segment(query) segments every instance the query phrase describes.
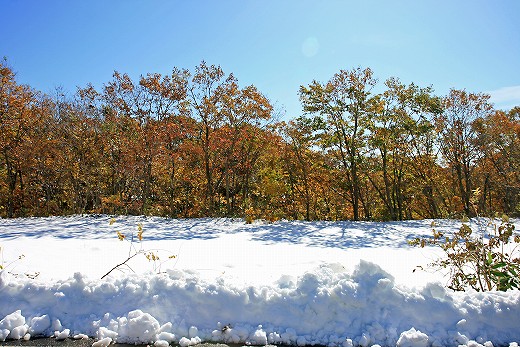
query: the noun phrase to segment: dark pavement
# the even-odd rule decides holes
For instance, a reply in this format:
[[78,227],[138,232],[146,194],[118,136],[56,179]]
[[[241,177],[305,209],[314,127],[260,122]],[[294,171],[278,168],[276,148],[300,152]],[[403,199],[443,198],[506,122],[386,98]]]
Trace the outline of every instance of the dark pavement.
[[[22,340],[12,340],[0,342],[0,346],[6,346],[4,347],[15,346],[36,346],[45,347],[49,346],[64,347],[91,347],[96,340],[91,338],[87,339],[82,339],[78,340],[70,339],[62,340],[60,341],[53,338],[36,338],[28,341]],[[201,343],[195,347],[240,347],[245,345],[243,344],[233,344],[229,345],[220,343]],[[143,347],[148,345],[113,344],[109,346],[120,347],[134,347],[139,346]],[[178,344],[174,344],[171,346],[179,346]],[[269,347],[275,347],[273,346],[266,346]]]

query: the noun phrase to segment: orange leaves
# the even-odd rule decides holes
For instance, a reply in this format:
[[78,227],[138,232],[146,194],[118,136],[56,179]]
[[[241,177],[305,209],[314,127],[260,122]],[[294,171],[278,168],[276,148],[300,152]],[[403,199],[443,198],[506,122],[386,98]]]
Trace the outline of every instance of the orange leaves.
[[[433,95],[431,87],[421,88],[412,83],[406,86],[396,78],[387,79],[382,93],[373,95],[377,81],[371,69],[341,70],[325,83],[315,82],[300,87],[299,96],[308,118],[301,117],[286,124],[272,124],[273,105],[253,84],[242,88],[233,74],[225,74],[221,67],[203,62],[192,72],[175,67],[170,74],[149,73],[134,81],[126,74],[115,72],[112,79],[99,91],[89,84],[69,98],[59,91],[52,97],[40,95],[27,86],[16,84],[12,70],[0,63],[0,168],[0,216],[10,216],[70,213],[155,214],[174,217],[243,216],[252,208],[256,218],[275,218],[340,219],[351,218],[388,219],[450,216],[469,212],[468,194],[479,185],[484,194],[477,204],[514,212],[519,204],[520,170],[519,109],[491,112],[487,95],[457,90],[442,98]],[[136,237],[141,242],[144,234],[139,228]]]

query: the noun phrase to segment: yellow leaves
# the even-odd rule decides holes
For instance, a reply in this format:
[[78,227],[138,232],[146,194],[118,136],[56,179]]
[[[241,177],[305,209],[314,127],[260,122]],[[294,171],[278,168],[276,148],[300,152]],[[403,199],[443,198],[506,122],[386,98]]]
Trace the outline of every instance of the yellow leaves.
[[[126,235],[119,231],[116,231],[117,236],[120,241],[127,240],[130,244],[130,249],[129,254],[127,259],[121,263],[115,266],[101,278],[105,277],[109,274],[114,270],[119,268],[126,264],[133,258],[138,255],[144,255],[149,262],[153,262],[153,270],[159,273],[162,265],[166,262],[171,259],[175,259],[178,257],[175,255],[169,255],[167,260],[161,261],[159,255],[159,251],[162,251],[157,249],[151,250],[143,249],[143,224],[138,222],[137,227],[137,235],[133,232]],[[141,247],[139,248],[135,247],[136,238],[138,239]],[[111,225],[116,222],[115,218],[112,218],[109,223]],[[22,255],[20,259],[23,257]]]
[[137,236],[140,242],[141,240],[142,242],[143,236],[142,238],[143,230],[142,223],[140,223],[136,226],[138,227],[138,231]]
[[145,257],[150,261],[158,261],[160,259],[158,255],[151,251],[145,254]]
[[[158,254],[153,251],[149,251],[145,253],[145,257],[149,260],[147,261],[159,261],[160,259]],[[168,259],[174,259],[178,256],[174,255],[170,255],[169,257],[168,255]]]
[[125,235],[118,231],[117,230],[117,235],[120,241],[123,241],[126,237]]
[[[142,241],[143,239],[143,228],[142,223],[139,223],[137,226],[138,231],[137,235],[136,235],[139,241]],[[120,241],[127,239],[127,236],[121,232],[120,231],[116,231],[117,236]],[[109,222],[110,225],[112,225],[116,222],[115,218],[112,218]],[[132,233],[131,238],[133,241],[134,236]]]
[[470,199],[470,202],[474,205],[478,204],[479,201],[481,197],[482,193],[480,187],[478,187],[472,191],[472,195]]
[[406,242],[411,246],[416,246],[420,245],[420,244],[421,239],[417,238],[413,238],[415,239],[409,240]]
[[441,232],[439,232],[434,229],[433,230],[433,236],[434,240],[438,240],[442,237],[443,237],[444,234]]

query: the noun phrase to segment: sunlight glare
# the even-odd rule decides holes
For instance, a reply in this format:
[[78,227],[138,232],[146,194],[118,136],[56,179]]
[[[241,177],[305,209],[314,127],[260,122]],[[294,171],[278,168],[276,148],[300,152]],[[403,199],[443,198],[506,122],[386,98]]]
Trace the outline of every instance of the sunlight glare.
[[302,44],[302,51],[303,55],[309,58],[313,57],[318,54],[319,49],[320,47],[319,42],[317,38],[313,36],[311,36],[306,38]]

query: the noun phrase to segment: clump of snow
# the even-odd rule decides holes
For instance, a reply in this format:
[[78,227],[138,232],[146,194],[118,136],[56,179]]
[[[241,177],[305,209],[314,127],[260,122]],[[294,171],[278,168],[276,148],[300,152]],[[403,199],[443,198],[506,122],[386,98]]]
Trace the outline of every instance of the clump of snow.
[[56,340],[61,341],[59,340],[64,340],[68,338],[70,334],[70,329],[65,329],[62,331],[55,331],[54,338],[55,336]]
[[6,339],[9,335],[10,334],[10,330],[6,329],[0,329],[0,341],[5,341]]
[[140,310],[136,310],[129,312],[126,318],[119,318],[118,322],[119,324],[119,329],[118,334],[121,336],[119,340],[121,342],[133,342],[146,343],[153,342],[156,338],[157,333],[159,332],[160,324],[153,316]]
[[8,338],[19,340],[27,333],[28,328],[25,324],[25,317],[21,315],[21,309],[7,315],[2,319],[0,321],[0,340],[4,341]]
[[24,338],[27,333],[28,329],[27,325],[20,325],[22,326],[18,326],[12,329],[8,337],[9,338],[11,338],[15,340],[19,340],[23,338]]
[[11,330],[17,327],[21,326],[25,324],[25,317],[21,315],[21,310],[16,310],[16,311],[12,313],[7,315],[2,319],[0,321],[0,329],[4,329]]
[[250,341],[252,344],[259,345],[266,345],[268,341],[266,333],[263,329],[262,331],[262,327],[260,324],[253,334]]
[[397,347],[427,347],[429,344],[429,336],[419,331],[412,327],[410,330],[402,332],[397,342]]
[[51,326],[51,321],[50,317],[46,314],[43,314],[45,315],[33,317],[30,321],[30,326],[29,333],[34,336],[43,335],[46,333]]
[[107,338],[103,338],[97,341],[92,344],[92,347],[107,347],[112,343],[112,339],[109,337],[105,337]]
[[[99,267],[117,263],[128,254],[128,247],[118,253],[121,244],[108,226],[108,217],[75,217],[67,218],[0,220],[0,240],[6,250],[28,245],[27,258],[37,257],[42,248],[67,260],[84,253],[89,257],[56,264],[44,261],[46,253],[28,267],[48,265],[49,269],[37,268],[40,273],[59,273],[57,265],[74,265],[69,275],[51,279],[44,276],[36,279],[12,274],[5,270],[0,272],[0,341],[53,335],[58,339],[96,337],[95,346],[107,346],[114,342],[150,344],[159,347],[175,343],[185,347],[208,341],[261,345],[269,344],[316,345],[351,347],[359,346],[438,347],[452,345],[472,347],[492,347],[520,341],[520,291],[479,293],[474,291],[455,293],[445,289],[438,274],[430,274],[413,285],[413,266],[422,261],[430,261],[434,253],[427,248],[418,252],[405,247],[400,240],[429,232],[429,222],[377,223],[315,223],[287,222],[247,225],[242,222],[226,220],[193,220],[177,221],[155,218],[120,217],[117,224],[120,229],[135,227],[136,222],[142,223],[155,250],[164,247],[176,250],[179,262],[165,266],[157,273],[141,268],[137,261],[131,265],[137,273],[115,272],[101,281],[95,272]],[[409,270],[405,275],[400,273],[402,266]],[[89,263],[92,268],[81,268]]]
[[73,337],[73,339],[77,340],[84,339],[88,339],[88,335],[80,333],[81,334],[75,334]]
[[96,333],[96,337],[101,340],[106,338],[108,337],[112,340],[116,340],[119,334],[115,331],[109,329],[105,327],[100,327],[97,331]]
[[179,345],[182,347],[184,347],[193,346],[198,344],[201,343],[201,339],[198,337],[189,338],[185,337],[182,337],[179,341]]

